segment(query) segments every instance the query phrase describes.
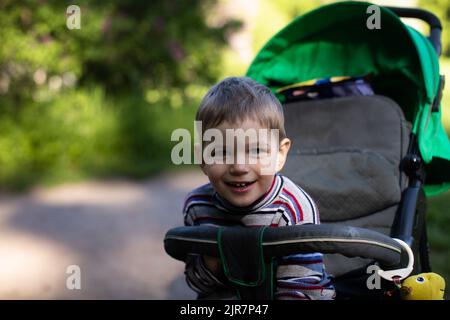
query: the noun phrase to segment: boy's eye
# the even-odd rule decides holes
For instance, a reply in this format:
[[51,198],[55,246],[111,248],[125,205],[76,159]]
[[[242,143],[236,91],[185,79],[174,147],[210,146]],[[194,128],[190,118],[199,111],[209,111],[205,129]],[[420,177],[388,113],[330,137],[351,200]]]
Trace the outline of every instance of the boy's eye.
[[267,150],[257,147],[255,148],[251,148],[250,151],[250,155],[255,156],[262,156],[267,154]]
[[226,157],[230,155],[230,151],[229,153],[226,149],[216,149],[212,151],[212,157]]

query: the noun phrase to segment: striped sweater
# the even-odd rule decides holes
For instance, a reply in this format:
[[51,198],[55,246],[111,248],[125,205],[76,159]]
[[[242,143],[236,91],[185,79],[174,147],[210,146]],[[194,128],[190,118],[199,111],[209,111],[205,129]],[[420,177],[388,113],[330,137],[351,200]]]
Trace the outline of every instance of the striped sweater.
[[[194,190],[187,196],[184,206],[184,225],[189,226],[205,225],[216,226],[229,226],[238,225],[251,227],[258,226],[264,226],[277,227],[310,223],[315,224],[320,223],[318,210],[312,198],[302,189],[286,177],[280,175],[276,175],[269,190],[252,206],[244,208],[239,208],[232,205],[220,196],[209,183]],[[312,253],[310,254],[297,254],[284,257],[277,261],[276,284],[275,299],[292,299],[299,300],[334,299],[335,292],[330,279],[325,270],[321,253]],[[234,293],[227,288],[223,276],[212,274],[205,265],[202,256],[191,254],[186,261],[185,275],[188,286],[199,294],[199,298],[210,298],[214,299],[227,298],[235,298]]]

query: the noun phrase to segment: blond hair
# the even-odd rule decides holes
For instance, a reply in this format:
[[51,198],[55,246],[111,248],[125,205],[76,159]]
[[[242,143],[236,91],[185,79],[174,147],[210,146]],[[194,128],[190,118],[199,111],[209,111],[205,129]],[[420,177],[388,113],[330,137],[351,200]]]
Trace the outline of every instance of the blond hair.
[[284,117],[282,105],[269,88],[247,77],[229,77],[214,85],[206,94],[202,100],[196,115],[196,120],[202,122],[202,131],[216,127],[225,121],[231,123],[239,123],[246,119],[250,119],[258,121],[262,125],[269,129],[278,129],[280,140],[286,137],[284,125]]

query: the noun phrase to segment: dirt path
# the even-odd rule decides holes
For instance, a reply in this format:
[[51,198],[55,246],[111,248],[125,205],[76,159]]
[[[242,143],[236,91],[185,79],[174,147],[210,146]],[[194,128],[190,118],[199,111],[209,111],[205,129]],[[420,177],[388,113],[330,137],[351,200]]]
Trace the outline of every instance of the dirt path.
[[[166,230],[182,224],[181,209],[183,199],[187,191],[207,181],[203,175],[195,171],[160,176],[143,183],[125,181],[103,182],[90,182],[60,186],[48,189],[37,189],[29,193],[15,197],[0,195],[0,299],[193,299],[196,295],[185,285],[182,263],[172,259],[164,253],[162,241]],[[81,272],[81,290],[70,290],[66,288],[67,268],[71,265],[79,265]]]

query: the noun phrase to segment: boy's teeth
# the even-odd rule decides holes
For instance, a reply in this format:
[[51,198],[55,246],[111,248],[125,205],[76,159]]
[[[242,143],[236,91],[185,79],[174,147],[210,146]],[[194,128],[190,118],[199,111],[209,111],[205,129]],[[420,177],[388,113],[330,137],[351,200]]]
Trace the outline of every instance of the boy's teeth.
[[247,183],[232,183],[230,184],[236,187],[244,187],[249,184]]

